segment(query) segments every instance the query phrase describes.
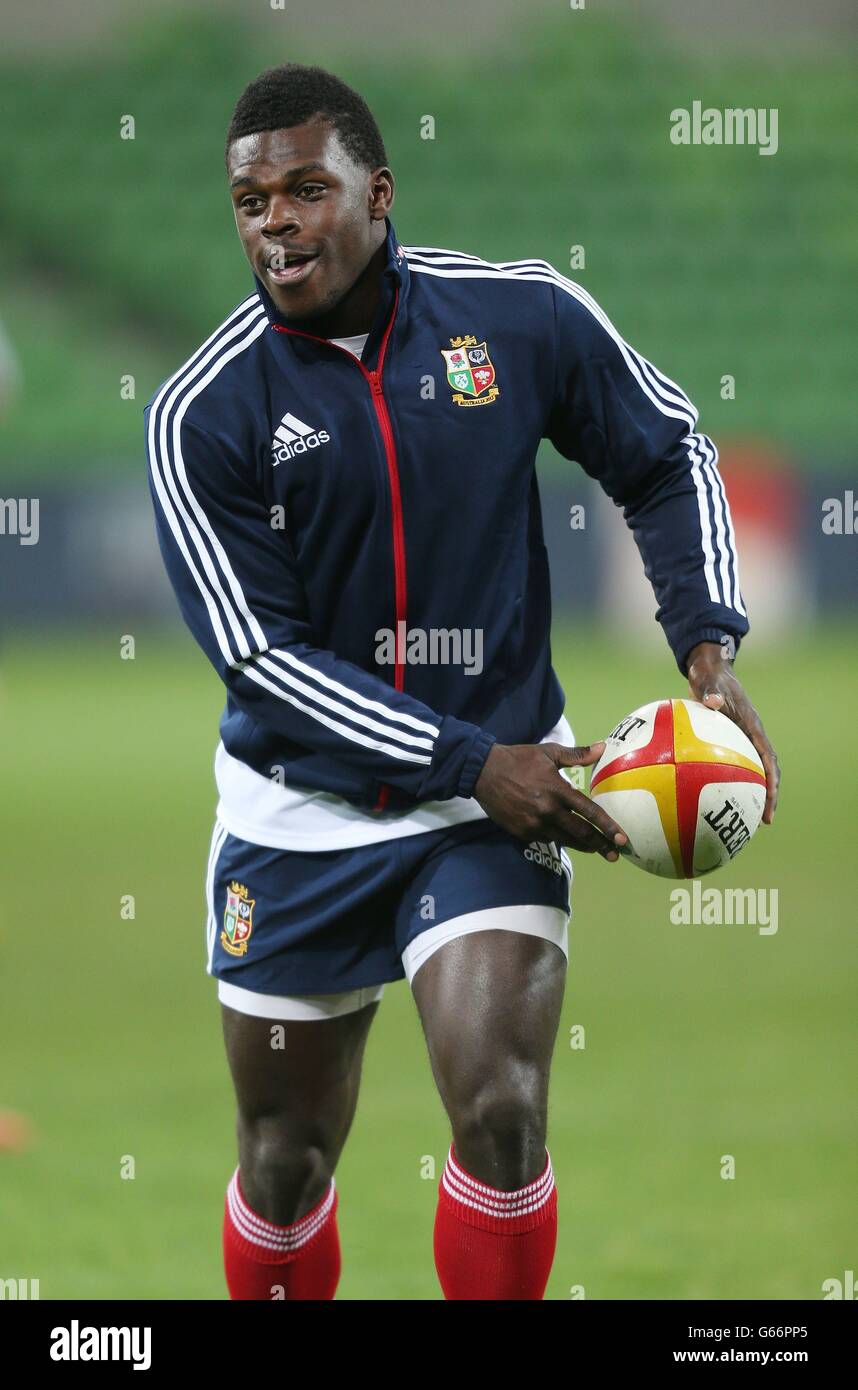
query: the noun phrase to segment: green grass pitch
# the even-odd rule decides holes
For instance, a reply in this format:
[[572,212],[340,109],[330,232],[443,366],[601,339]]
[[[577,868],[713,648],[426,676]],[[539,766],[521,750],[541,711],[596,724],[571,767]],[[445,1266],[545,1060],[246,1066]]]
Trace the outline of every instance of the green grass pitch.
[[[855,935],[854,776],[851,631],[844,629],[742,655],[739,670],[765,718],[785,770],[781,811],[716,883],[779,890],[779,931],[762,937],[753,926],[678,927],[669,923],[669,886],[624,865],[577,857],[567,994],[553,1067],[549,1143],[558,1183],[561,1231],[547,1298],[563,1300],[582,1285],[587,1299],[819,1299],[823,1280],[855,1267],[854,1176]],[[35,1127],[28,1152],[0,1155],[0,1278],[39,1278],[42,1298],[224,1299],[219,1241],[224,1188],[234,1163],[233,1109],[213,983],[204,973],[202,883],[215,799],[211,768],[221,687],[189,638],[142,635],[133,661],[119,660],[119,639],[79,634],[7,642],[0,655],[4,780],[0,1105],[25,1111]],[[440,1175],[449,1137],[407,985],[389,986],[369,1042],[357,1119],[337,1173],[344,1263],[338,1298],[439,1299],[430,1247],[437,1181],[422,1177],[428,1155]],[[554,656],[579,742],[597,738],[637,704],[687,691],[669,655],[628,653],[619,641],[578,629],[554,632]],[[574,1024],[587,1030],[584,1050],[569,1047]],[[725,1153],[735,1156],[735,1180],[719,1176]],[[134,895],[135,919],[122,919],[120,900]],[[124,1155],[134,1158],[135,1179],[120,1178]]]

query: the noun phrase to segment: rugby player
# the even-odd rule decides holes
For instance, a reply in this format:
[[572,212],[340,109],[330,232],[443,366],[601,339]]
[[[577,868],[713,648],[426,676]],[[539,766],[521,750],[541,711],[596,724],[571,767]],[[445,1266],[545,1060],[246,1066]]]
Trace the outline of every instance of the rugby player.
[[[576,746],[550,653],[550,589],[534,460],[543,437],[600,483],[631,525],[659,603],[658,618],[694,697],[734,718],[753,740],[767,769],[767,824],[776,806],[778,764],[757,714],[734,673],[732,657],[748,629],[730,516],[712,441],[696,430],[697,411],[681,389],[626,343],[591,295],[539,258],[495,264],[469,252],[400,243],[391,219],[395,183],[379,127],[363,99],[332,73],[290,63],[263,73],[241,93],[227,135],[225,172],[238,234],[255,287],[154,395],[145,410],[149,473],[160,547],[185,620],[227,687],[215,767],[219,798],[207,874],[207,970],[217,979],[225,1044],[237,1099],[238,1162],[226,1191],[223,1239],[226,1280],[232,1299],[331,1300],[341,1273],[335,1171],[355,1113],[365,1044],[385,983],[408,979],[452,1135],[438,1189],[433,1258],[447,1300],[541,1300],[557,1238],[556,1180],[546,1141],[549,1072],[566,979],[571,851],[617,861],[624,833],[563,771],[593,764],[605,745]],[[467,175],[450,168],[450,187],[467,198]]]

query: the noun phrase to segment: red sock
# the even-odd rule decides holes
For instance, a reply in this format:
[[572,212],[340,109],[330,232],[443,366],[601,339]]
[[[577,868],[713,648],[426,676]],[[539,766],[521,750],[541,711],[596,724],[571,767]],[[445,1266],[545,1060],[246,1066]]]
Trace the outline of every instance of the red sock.
[[265,1220],[252,1211],[242,1193],[237,1168],[227,1189],[223,1228],[223,1248],[226,1279],[231,1300],[332,1300],[341,1271],[341,1258],[336,1216],[338,1198],[333,1177],[325,1194],[313,1208],[292,1225],[277,1225]]
[[542,1300],[553,1260],[557,1233],[557,1197],[550,1157],[546,1148],[546,1164],[541,1176],[521,1189],[510,1191],[497,1190],[478,1181],[460,1167],[452,1143],[440,1184],[434,1232],[435,1265],[446,1300]]

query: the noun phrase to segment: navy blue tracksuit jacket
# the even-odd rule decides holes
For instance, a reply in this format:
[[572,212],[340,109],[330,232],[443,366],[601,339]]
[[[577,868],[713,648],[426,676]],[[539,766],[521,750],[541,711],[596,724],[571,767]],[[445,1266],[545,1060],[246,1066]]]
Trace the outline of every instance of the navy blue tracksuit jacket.
[[[541,259],[496,264],[462,252],[400,245],[388,219],[382,295],[361,360],[281,317],[262,281],[144,407],[149,475],[162,554],[183,615],[228,689],[220,733],[227,751],[265,776],[277,764],[289,785],[332,792],[368,813],[471,794],[492,743],[538,742],[561,716],[566,698],[551,665],[549,576],[534,463],[543,437],[600,483],[630,524],[659,604],[658,616],[681,670],[693,645],[729,633],[738,641],[749,628],[739,587],[733,530],[713,443],[695,430],[698,412],[681,389],[626,343],[592,297]],[[481,631],[482,671],[443,661],[413,664],[401,640],[392,665],[378,661],[380,631],[409,635],[413,632]]]

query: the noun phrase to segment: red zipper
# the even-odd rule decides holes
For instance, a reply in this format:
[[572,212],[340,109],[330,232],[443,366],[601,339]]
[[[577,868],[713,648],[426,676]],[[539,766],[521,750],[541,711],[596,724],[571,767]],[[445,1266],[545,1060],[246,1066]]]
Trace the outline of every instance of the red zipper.
[[[392,312],[383,337],[376,370],[369,370],[358,357],[328,339],[275,323],[273,327],[279,332],[295,334],[333,347],[342,352],[357,365],[370,385],[373,403],[384,445],[390,489],[395,591],[395,668],[394,687],[401,692],[404,688],[405,667],[404,658],[404,643],[400,643],[400,622],[405,623],[407,594],[403,514],[394,436],[386,400],[383,393],[382,378],[384,358],[395,318],[399,293],[397,288]],[[373,813],[381,811],[387,802],[390,790],[389,784],[382,782]]]

